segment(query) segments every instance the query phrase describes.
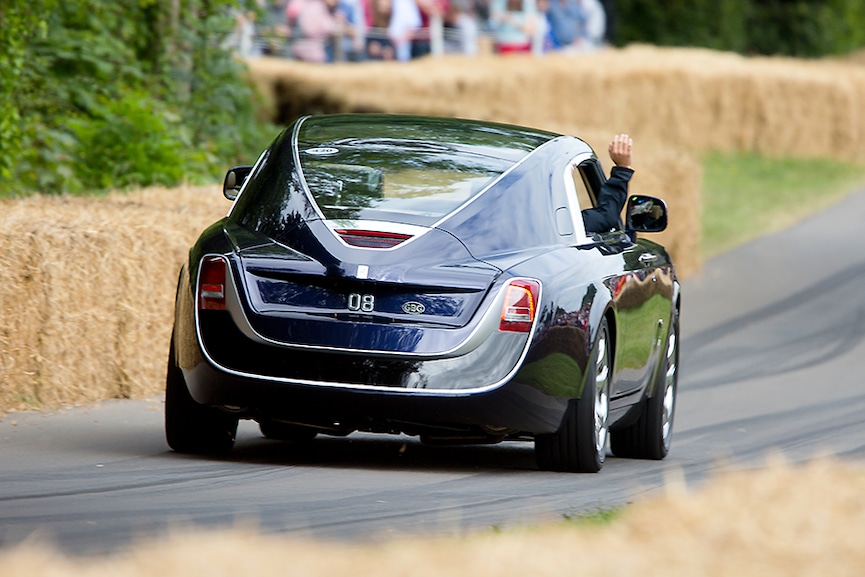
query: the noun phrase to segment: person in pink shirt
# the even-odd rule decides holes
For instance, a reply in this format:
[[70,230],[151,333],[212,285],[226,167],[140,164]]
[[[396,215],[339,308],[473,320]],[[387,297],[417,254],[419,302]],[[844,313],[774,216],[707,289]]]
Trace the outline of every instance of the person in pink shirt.
[[286,16],[291,34],[291,53],[296,59],[310,62],[327,62],[326,46],[336,31],[337,22],[325,0],[290,0],[286,7]]

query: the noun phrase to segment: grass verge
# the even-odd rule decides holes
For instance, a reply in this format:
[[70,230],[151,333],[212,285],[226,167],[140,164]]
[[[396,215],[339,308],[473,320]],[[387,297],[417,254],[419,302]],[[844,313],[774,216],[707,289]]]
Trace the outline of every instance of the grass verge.
[[865,185],[865,165],[822,159],[769,158],[749,153],[727,154],[714,152],[703,156],[704,172],[701,225],[701,258],[710,257],[762,235],[780,230],[840,199],[858,186]]

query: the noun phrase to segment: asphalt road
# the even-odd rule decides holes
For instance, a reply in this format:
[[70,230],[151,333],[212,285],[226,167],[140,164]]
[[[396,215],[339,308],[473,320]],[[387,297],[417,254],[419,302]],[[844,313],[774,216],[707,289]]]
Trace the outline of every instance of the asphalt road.
[[103,552],[128,546],[133,540],[180,528],[252,525],[262,530],[308,537],[362,540],[405,534],[446,534],[535,522],[621,505],[657,491],[671,475],[695,485],[726,463],[746,467],[763,465],[771,454],[782,453],[789,461],[805,461],[826,452],[861,461],[865,456],[865,228],[865,190],[785,232],[769,236],[706,263],[703,272],[685,282],[682,321],[683,342],[680,390],[672,452],[664,462],[636,461],[610,458],[598,475],[561,474],[536,471],[531,443],[476,447],[426,448],[410,438],[361,435],[340,439],[322,438],[306,447],[264,440],[251,422],[242,423],[235,451],[225,459],[193,458],[170,453],[163,439],[161,400],[105,402],[101,406],[43,414],[12,414],[0,421],[0,545],[8,546],[29,538],[49,539],[71,553]]

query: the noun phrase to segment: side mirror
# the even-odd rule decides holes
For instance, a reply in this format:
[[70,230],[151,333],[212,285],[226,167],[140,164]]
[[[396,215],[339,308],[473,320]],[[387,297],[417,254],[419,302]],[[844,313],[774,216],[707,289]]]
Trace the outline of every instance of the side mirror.
[[630,233],[645,232],[660,232],[666,229],[667,225],[667,208],[665,202],[661,199],[648,196],[636,195],[632,195],[628,200],[626,212],[626,231]]
[[223,193],[226,198],[230,200],[234,200],[238,197],[239,192],[253,168],[252,166],[235,166],[228,170],[225,177],[223,185]]

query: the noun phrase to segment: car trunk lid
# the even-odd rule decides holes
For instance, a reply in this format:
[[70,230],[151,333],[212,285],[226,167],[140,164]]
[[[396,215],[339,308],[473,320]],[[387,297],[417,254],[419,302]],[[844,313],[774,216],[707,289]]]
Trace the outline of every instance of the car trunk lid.
[[[239,284],[245,319],[254,333],[265,340],[283,344],[391,352],[440,352],[454,347],[471,332],[472,320],[479,312],[492,285],[501,272],[498,268],[473,259],[456,239],[444,232],[430,229],[399,248],[387,250],[357,248],[343,244],[334,236],[315,252],[317,259],[272,241],[248,244],[236,252]],[[434,252],[448,256],[445,260],[432,258]],[[323,223],[308,223],[313,227]]]

